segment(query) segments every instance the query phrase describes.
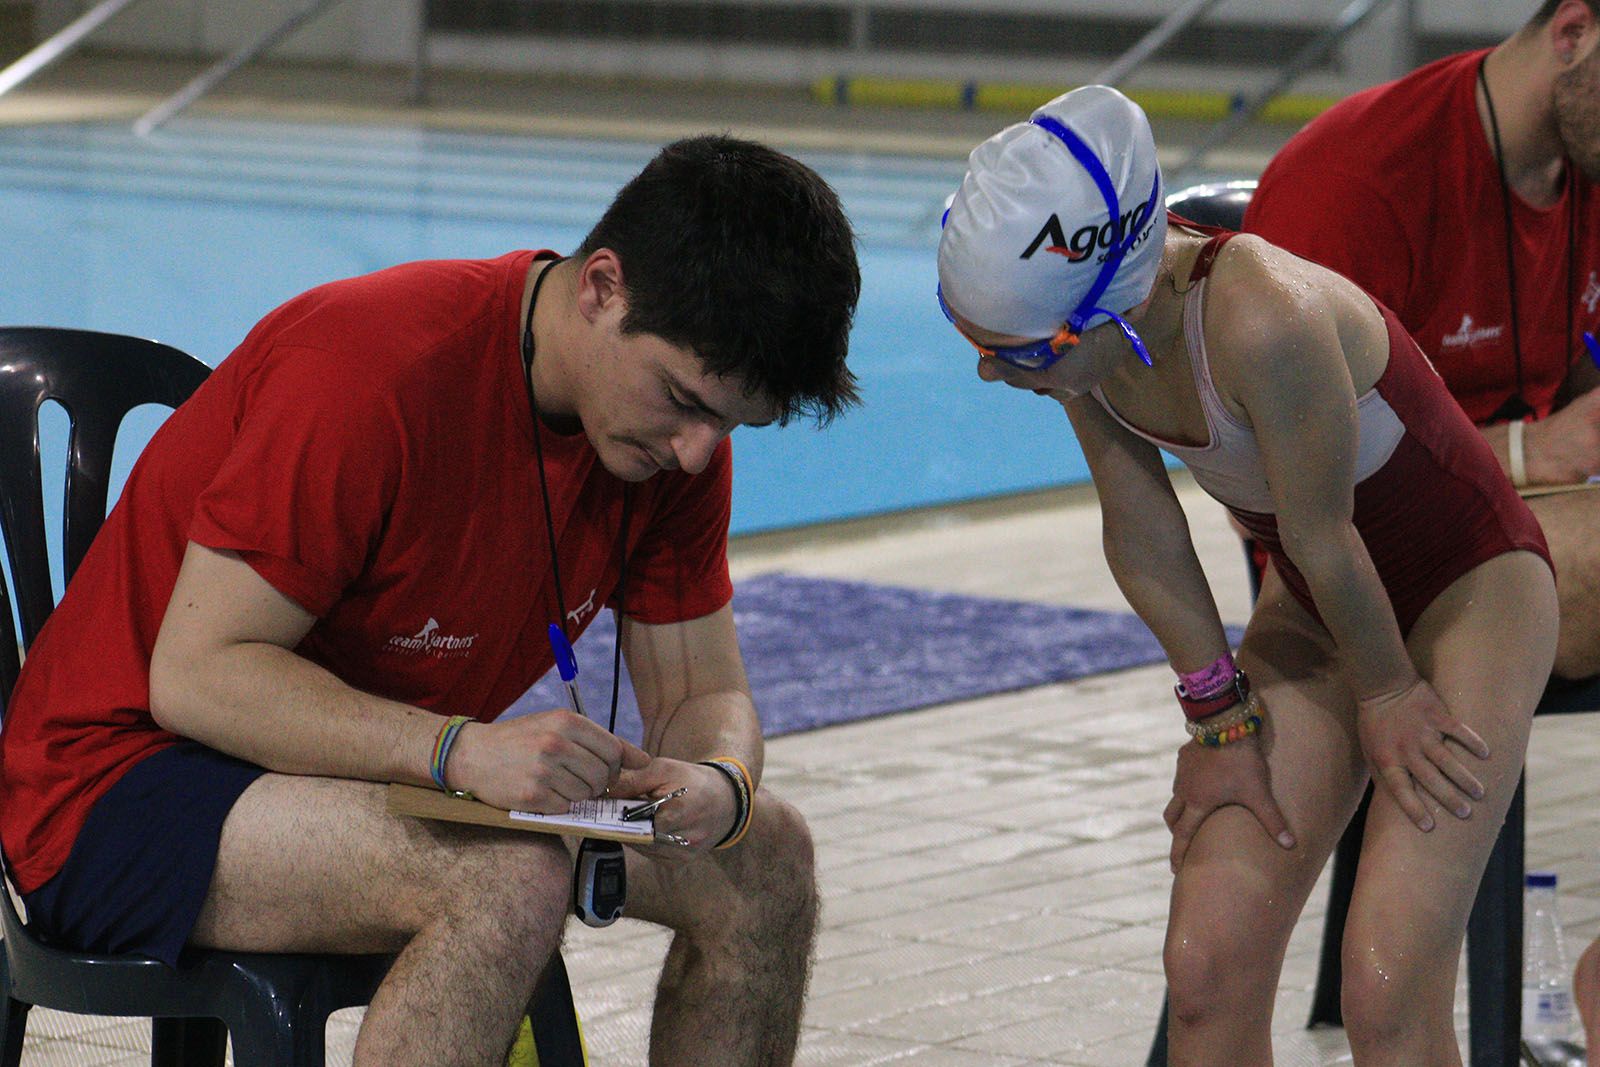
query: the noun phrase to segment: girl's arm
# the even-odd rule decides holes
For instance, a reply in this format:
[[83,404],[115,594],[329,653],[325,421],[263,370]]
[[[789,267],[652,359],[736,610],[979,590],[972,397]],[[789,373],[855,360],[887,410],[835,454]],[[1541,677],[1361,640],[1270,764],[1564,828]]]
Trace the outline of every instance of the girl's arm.
[[1230,650],[1211,590],[1196,555],[1185,515],[1173,489],[1159,450],[1125,430],[1090,396],[1082,396],[1064,405],[1089,465],[1101,503],[1104,554],[1116,582],[1131,607],[1152,630],[1175,670],[1181,674],[1201,669]]
[[[1341,669],[1358,704],[1363,748],[1377,776],[1418,826],[1430,830],[1432,821],[1416,790],[1417,784],[1462,818],[1471,813],[1467,798],[1482,796],[1481,786],[1443,742],[1447,736],[1483,759],[1489,753],[1482,739],[1454,716],[1420,676],[1403,641],[1391,603],[1354,522],[1354,486],[1359,424],[1347,345],[1387,344],[1387,332],[1364,331],[1349,318],[1367,309],[1340,303],[1366,299],[1333,276],[1294,261],[1274,259],[1269,246],[1249,243],[1222,258],[1222,286],[1207,306],[1206,336],[1220,387],[1244,409],[1259,442],[1284,550],[1304,576],[1318,610],[1339,651]],[[1372,354],[1356,350],[1355,359],[1371,362]]]
[[[1229,646],[1216,606],[1193,546],[1186,517],[1176,497],[1159,451],[1122,427],[1090,396],[1070,400],[1064,404],[1089,464],[1102,505],[1104,551],[1113,576],[1132,607],[1151,628],[1179,675],[1197,671],[1228,653]],[[1194,740],[1180,750],[1173,797],[1163,816],[1173,835],[1170,862],[1175,872],[1181,867],[1191,839],[1211,812],[1229,804],[1246,807],[1280,846],[1291,850],[1296,842],[1271,792],[1269,772],[1256,734],[1219,747],[1207,747]]]

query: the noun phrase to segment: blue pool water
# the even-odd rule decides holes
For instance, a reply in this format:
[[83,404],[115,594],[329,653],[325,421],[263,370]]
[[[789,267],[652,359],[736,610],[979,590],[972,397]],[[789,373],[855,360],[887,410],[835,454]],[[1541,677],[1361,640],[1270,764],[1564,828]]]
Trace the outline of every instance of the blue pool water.
[[[275,304],[316,284],[413,259],[492,256],[517,248],[574,248],[616,190],[654,153],[655,144],[454,133],[413,129],[199,120],[180,122],[143,142],[121,127],[88,125],[0,129],[0,323],[69,326],[157,337],[214,364]],[[933,299],[938,217],[963,168],[960,161],[799,152],[837,188],[859,235],[864,287],[850,357],[866,403],[821,433],[808,425],[736,431],[735,533],[787,527],[1082,480],[1088,474],[1065,421],[1054,403],[976,380],[973,352],[944,322]],[[116,483],[160,417],[148,411],[136,419]],[[52,424],[45,447],[65,439]]]

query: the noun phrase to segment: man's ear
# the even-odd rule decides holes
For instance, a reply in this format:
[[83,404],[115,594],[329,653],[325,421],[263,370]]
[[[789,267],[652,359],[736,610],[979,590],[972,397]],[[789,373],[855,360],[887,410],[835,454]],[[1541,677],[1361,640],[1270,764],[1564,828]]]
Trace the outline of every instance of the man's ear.
[[1596,46],[1596,41],[1600,36],[1600,25],[1586,0],[1568,0],[1559,6],[1546,25],[1552,50],[1559,62],[1564,66],[1570,66],[1587,58]]
[[618,313],[626,310],[626,292],[620,258],[610,248],[600,248],[589,255],[580,268],[577,285],[577,308],[587,321],[593,323],[608,312]]

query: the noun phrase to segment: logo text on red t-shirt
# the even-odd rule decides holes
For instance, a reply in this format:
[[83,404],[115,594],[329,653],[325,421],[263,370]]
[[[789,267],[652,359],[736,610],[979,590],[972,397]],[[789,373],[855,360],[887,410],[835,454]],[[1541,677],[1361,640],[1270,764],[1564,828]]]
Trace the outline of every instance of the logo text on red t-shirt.
[[425,625],[414,635],[395,635],[390,637],[383,648],[384,652],[411,656],[426,655],[435,658],[458,658],[468,655],[478,634],[462,636],[443,633],[436,619],[429,617]]
[[1461,323],[1456,332],[1444,335],[1441,339],[1441,347],[1445,349],[1453,348],[1476,347],[1483,343],[1497,340],[1504,334],[1504,326],[1500,325],[1481,327],[1477,326],[1470,314],[1464,314]]

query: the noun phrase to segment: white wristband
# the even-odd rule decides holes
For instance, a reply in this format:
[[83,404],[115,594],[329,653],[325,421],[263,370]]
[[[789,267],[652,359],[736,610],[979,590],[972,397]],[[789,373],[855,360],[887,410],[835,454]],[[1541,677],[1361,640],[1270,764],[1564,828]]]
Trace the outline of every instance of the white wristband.
[[1524,438],[1525,420],[1518,419],[1508,423],[1508,463],[1510,476],[1514,486],[1521,488],[1528,484],[1524,446]]

